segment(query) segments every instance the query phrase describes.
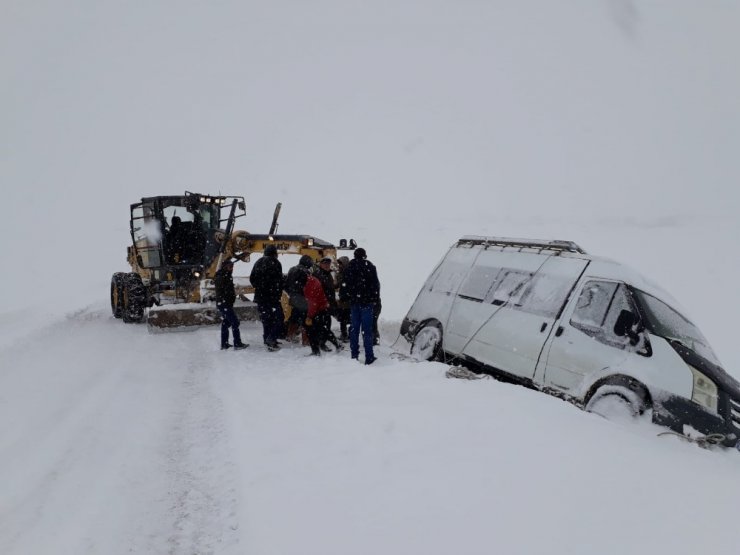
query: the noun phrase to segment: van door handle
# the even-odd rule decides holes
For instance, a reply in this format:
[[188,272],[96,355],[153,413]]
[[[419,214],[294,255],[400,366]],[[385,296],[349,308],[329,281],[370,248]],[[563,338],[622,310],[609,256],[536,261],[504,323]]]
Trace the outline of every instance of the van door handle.
[[555,335],[556,337],[560,337],[563,333],[564,332],[564,328],[561,326],[559,326],[556,331]]
[[547,327],[547,322],[543,322],[541,326],[540,331],[541,333],[545,331]]

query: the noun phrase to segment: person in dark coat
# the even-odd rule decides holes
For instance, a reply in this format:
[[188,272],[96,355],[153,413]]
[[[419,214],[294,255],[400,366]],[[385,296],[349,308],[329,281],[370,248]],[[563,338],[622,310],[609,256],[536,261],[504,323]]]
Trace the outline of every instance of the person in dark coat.
[[346,286],[350,304],[351,323],[350,328],[350,347],[352,359],[359,359],[359,336],[362,331],[366,365],[372,364],[376,359],[373,351],[374,339],[373,322],[375,306],[379,301],[380,286],[375,266],[369,261],[364,248],[357,248],[354,252],[354,258],[349,264],[344,274],[344,282]]
[[313,263],[311,257],[307,255],[303,255],[300,259],[298,264],[290,269],[287,275],[284,288],[289,296],[289,302],[291,309],[291,313],[288,320],[287,339],[291,340],[303,326],[305,321],[308,307],[306,299],[304,295],[304,288]]
[[335,287],[338,295],[336,316],[340,326],[340,340],[344,342],[349,341],[348,328],[350,321],[350,308],[349,297],[344,279],[344,273],[349,263],[349,257],[342,256],[337,259],[338,266],[338,270],[336,278]]
[[166,253],[167,262],[171,264],[176,264],[182,261],[185,236],[185,230],[183,225],[179,216],[172,216],[171,223],[169,229],[166,234],[165,255]]
[[331,318],[329,310],[330,305],[326,297],[321,283],[318,278],[313,275],[308,275],[304,291],[304,295],[306,299],[308,307],[305,322],[307,332],[312,352],[311,355],[320,355],[320,350],[331,351],[326,345],[326,341],[331,341],[335,347],[337,351],[343,350],[343,346],[339,342],[331,331],[330,327],[331,323]]
[[313,275],[319,280],[329,305],[326,319],[322,319],[321,349],[325,351],[332,351],[326,344],[328,340],[334,345],[337,351],[343,350],[344,346],[340,344],[336,337],[331,329],[331,316],[337,314],[337,304],[334,279],[331,272],[331,267],[332,259],[329,257],[324,257],[314,269]]
[[216,305],[222,317],[221,332],[221,349],[224,350],[233,346],[228,343],[229,335],[229,328],[231,328],[233,337],[235,350],[239,350],[248,347],[248,344],[243,343],[240,336],[239,320],[233,308],[236,297],[232,275],[233,267],[233,263],[229,258],[222,262],[220,269],[216,272],[214,280],[216,299]]
[[281,263],[278,259],[276,245],[267,245],[264,250],[264,255],[256,262],[250,275],[250,281],[255,290],[254,299],[258,306],[259,315],[263,325],[263,340],[269,351],[279,350],[278,338],[283,335],[284,321],[284,314],[281,301],[284,284],[284,280]]
[[379,317],[382,309],[382,305],[380,297],[379,297],[373,308],[373,327],[374,341],[374,345],[380,345],[380,338],[378,324]]

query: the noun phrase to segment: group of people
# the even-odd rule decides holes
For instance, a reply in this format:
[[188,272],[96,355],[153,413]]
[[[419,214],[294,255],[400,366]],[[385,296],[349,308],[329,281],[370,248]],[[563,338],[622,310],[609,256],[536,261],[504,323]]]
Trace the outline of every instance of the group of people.
[[[280,339],[291,341],[304,334],[312,355],[319,356],[322,351],[332,351],[328,344],[333,344],[335,352],[344,350],[343,342],[349,341],[351,358],[360,360],[359,336],[362,332],[365,365],[375,362],[374,345],[380,343],[377,324],[381,308],[380,287],[376,268],[368,259],[364,248],[355,248],[352,260],[345,256],[339,257],[336,279],[332,273],[332,258],[324,257],[316,266],[309,255],[302,256],[297,265],[291,268],[285,277],[274,245],[267,245],[262,256],[255,264],[250,275],[250,281],[255,290],[254,298],[263,327],[263,340],[269,352],[280,349]],[[239,322],[233,309],[235,295],[232,275],[233,263],[229,260],[223,262],[215,277],[216,303],[222,317],[221,349],[232,347],[228,342],[230,328],[234,339],[234,348],[246,348],[240,337]],[[283,290],[289,297],[290,314],[286,322],[282,303]],[[331,329],[332,315],[339,322],[340,334],[338,339]]]

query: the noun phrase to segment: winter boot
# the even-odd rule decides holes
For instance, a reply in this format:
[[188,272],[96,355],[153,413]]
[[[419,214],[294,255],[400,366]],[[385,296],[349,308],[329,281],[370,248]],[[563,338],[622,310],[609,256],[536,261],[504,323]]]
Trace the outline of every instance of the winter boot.
[[298,324],[294,323],[290,323],[287,328],[286,335],[286,341],[293,343],[297,342]]

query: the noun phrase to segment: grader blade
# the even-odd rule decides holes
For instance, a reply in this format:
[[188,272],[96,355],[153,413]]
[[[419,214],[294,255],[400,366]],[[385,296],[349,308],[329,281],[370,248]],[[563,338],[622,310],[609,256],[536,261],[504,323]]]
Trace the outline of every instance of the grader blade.
[[[164,331],[183,331],[195,329],[201,326],[221,324],[221,315],[214,304],[183,303],[166,305],[150,308],[147,320],[149,330],[153,332]],[[234,310],[240,321],[258,320],[259,316],[256,304],[252,302],[238,301],[234,306]]]

